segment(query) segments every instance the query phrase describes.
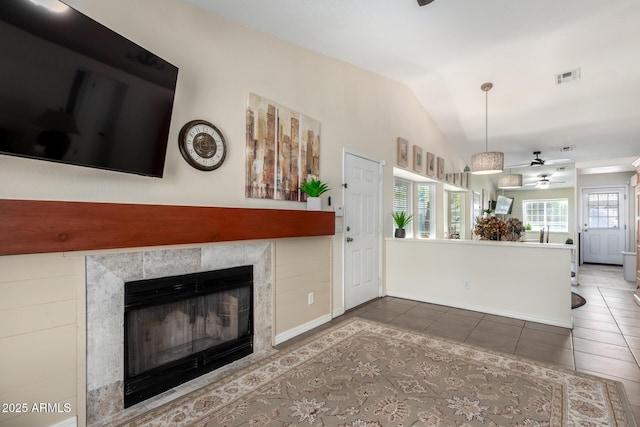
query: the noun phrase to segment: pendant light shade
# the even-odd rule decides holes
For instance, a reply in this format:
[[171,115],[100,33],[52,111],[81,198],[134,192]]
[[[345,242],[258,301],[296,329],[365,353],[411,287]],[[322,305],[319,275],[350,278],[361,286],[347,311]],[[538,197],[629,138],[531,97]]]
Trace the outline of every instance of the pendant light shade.
[[500,152],[481,152],[473,155],[471,159],[472,174],[493,174],[502,172],[504,163],[504,154]]
[[499,177],[498,182],[498,188],[503,189],[515,189],[523,187],[523,174],[510,174]]
[[502,172],[504,167],[504,154],[501,152],[488,152],[488,91],[493,87],[493,83],[483,83],[480,88],[485,92],[485,152],[474,154],[471,159],[471,169],[473,174],[493,174]]

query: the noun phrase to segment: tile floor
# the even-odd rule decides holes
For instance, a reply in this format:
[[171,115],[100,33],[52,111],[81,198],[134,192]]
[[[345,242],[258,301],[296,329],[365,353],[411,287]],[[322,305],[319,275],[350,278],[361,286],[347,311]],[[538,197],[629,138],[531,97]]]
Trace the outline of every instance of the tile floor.
[[333,323],[355,316],[396,325],[499,351],[548,362],[579,371],[613,379],[623,383],[636,418],[640,421],[640,308],[633,301],[634,283],[623,280],[622,267],[585,264],[579,267],[579,285],[572,289],[586,298],[587,304],[572,311],[574,322],[574,330],[443,306],[390,297],[380,298],[356,308],[333,320]]

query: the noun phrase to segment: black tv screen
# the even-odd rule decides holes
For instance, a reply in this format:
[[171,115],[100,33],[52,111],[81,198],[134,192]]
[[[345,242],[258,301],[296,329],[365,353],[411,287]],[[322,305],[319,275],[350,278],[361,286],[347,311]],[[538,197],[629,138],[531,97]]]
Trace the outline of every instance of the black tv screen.
[[512,207],[514,199],[512,198],[507,197],[499,195],[497,198],[496,202],[495,213],[498,214],[511,214],[512,210]]
[[0,5],[0,154],[11,155],[157,177],[162,178],[178,71],[173,65],[79,12],[61,3],[55,9],[37,5],[37,0],[1,0]]

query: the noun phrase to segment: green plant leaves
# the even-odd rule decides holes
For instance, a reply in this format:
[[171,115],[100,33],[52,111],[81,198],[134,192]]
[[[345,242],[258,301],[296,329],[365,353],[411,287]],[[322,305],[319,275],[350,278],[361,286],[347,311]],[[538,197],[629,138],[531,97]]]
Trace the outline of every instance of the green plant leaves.
[[329,190],[328,184],[323,183],[319,180],[312,179],[308,182],[304,182],[299,186],[299,190],[306,194],[310,197],[318,197]]

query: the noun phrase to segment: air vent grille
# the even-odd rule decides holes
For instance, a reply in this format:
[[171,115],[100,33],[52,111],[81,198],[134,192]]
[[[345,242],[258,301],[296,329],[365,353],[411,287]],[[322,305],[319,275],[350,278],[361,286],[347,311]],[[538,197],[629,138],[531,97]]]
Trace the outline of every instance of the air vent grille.
[[568,145],[570,146],[565,146],[561,148],[561,151],[564,152],[575,151],[576,147],[575,145]]
[[582,69],[578,68],[573,70],[565,72],[558,74],[556,74],[556,83],[558,84],[562,84],[567,83],[571,81],[577,80],[581,78],[581,70]]

